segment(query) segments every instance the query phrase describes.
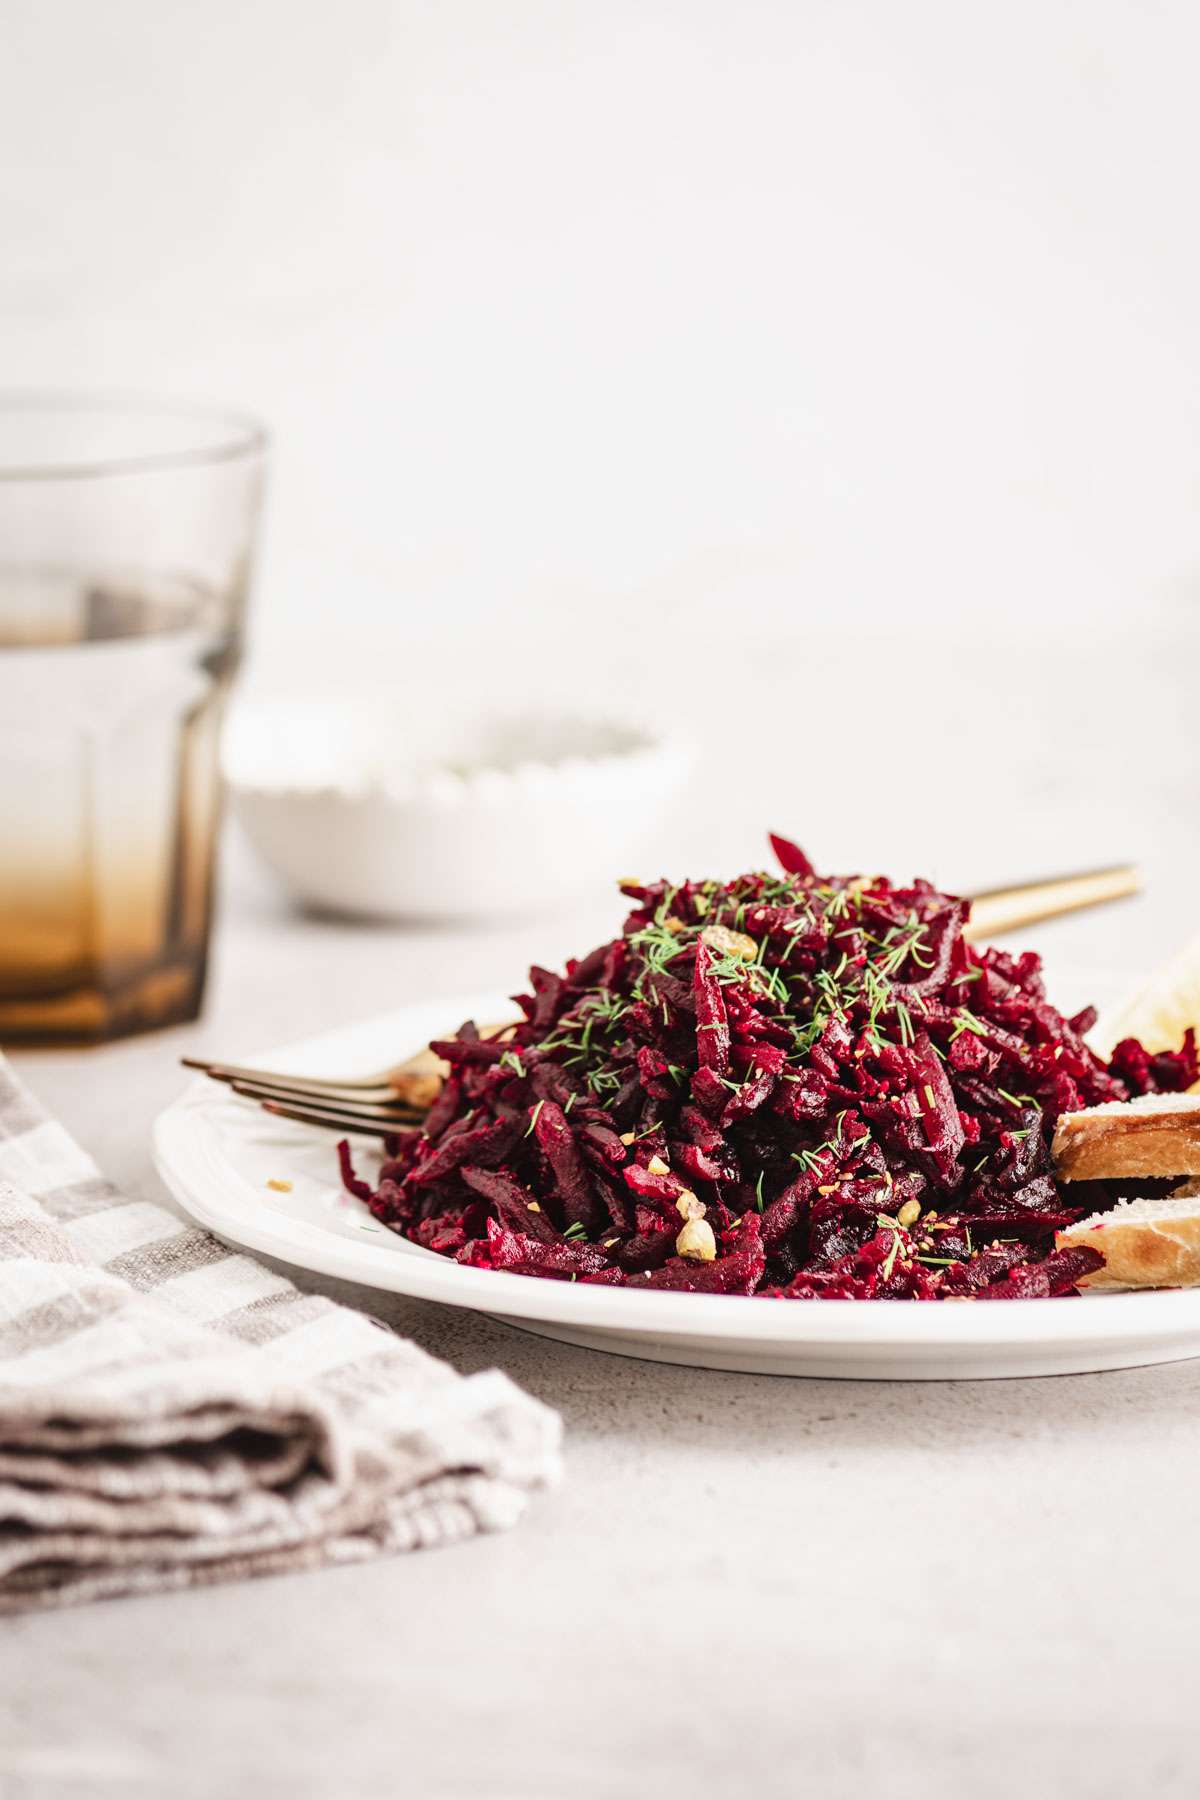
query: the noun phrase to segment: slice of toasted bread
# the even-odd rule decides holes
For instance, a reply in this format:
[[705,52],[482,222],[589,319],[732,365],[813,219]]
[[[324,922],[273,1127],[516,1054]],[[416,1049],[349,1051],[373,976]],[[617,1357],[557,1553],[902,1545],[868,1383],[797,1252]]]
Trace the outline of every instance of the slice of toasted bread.
[[1052,1147],[1057,1176],[1063,1182],[1099,1179],[1157,1178],[1200,1174],[1200,1094],[1162,1094],[1144,1096],[1128,1102],[1112,1102],[1059,1117]]
[[1108,1212],[1095,1214],[1056,1234],[1056,1248],[1087,1246],[1100,1251],[1106,1259],[1103,1268],[1081,1278],[1079,1286],[1100,1290],[1200,1286],[1200,1183],[1190,1182],[1164,1199],[1140,1199],[1119,1203]]

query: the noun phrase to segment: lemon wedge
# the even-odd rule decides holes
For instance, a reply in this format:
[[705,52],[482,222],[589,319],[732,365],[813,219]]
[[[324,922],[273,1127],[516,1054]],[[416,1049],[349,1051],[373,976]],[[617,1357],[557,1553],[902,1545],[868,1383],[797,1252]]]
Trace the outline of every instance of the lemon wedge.
[[1136,1037],[1151,1053],[1178,1049],[1185,1032],[1191,1026],[1200,1038],[1200,937],[1196,937],[1175,959],[1156,975],[1115,1014],[1103,1019],[1096,1037],[1108,1051],[1123,1038]]

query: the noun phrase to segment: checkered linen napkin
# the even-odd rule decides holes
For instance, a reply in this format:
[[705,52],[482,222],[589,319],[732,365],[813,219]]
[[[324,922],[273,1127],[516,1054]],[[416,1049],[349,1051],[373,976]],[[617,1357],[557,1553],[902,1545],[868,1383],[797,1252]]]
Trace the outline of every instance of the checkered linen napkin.
[[515,1522],[534,1491],[556,1479],[559,1466],[559,1418],[495,1371],[464,1378],[361,1314],[310,1294],[157,1206],[122,1198],[59,1125],[45,1117],[0,1055],[0,1613],[362,1560],[380,1553],[446,1544]]

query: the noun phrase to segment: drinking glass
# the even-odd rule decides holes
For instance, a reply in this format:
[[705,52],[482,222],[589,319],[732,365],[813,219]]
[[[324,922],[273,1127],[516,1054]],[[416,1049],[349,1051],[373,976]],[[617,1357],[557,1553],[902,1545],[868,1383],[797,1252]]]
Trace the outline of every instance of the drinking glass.
[[150,400],[0,393],[0,1041],[94,1041],[195,1017],[204,991],[220,803],[218,740],[223,710],[239,657],[267,453],[266,433],[254,422]]

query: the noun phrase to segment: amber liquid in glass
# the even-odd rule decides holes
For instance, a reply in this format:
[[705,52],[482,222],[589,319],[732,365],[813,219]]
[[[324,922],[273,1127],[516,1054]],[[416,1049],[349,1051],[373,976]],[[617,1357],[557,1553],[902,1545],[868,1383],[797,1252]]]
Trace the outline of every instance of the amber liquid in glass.
[[205,977],[220,796],[217,734],[237,655],[227,599],[173,577],[0,567],[0,1041],[90,1041],[191,1018],[199,1009]]

